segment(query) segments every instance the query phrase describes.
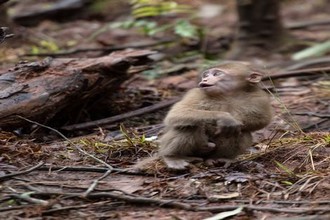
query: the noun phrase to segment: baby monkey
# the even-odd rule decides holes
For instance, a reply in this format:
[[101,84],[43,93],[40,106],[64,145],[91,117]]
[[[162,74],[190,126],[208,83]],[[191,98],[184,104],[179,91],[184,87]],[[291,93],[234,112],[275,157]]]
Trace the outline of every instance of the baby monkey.
[[211,68],[204,71],[198,88],[191,89],[184,97],[171,108],[164,120],[165,127],[163,135],[160,138],[160,147],[158,153],[158,157],[163,159],[168,168],[179,170],[185,169],[189,164],[189,162],[198,158],[213,162],[220,160],[228,160],[233,159],[244,151],[248,147],[252,146],[252,139],[251,132],[261,129],[270,122],[272,117],[270,101],[267,93],[262,90],[258,85],[263,75],[261,71],[247,63],[241,62],[227,62]]

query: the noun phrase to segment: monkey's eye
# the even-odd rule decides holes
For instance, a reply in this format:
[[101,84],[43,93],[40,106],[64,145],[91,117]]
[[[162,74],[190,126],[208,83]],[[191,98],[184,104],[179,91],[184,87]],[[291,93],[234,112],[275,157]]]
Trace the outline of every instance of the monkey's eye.
[[224,74],[224,72],[218,70],[213,72],[213,76],[220,76]]
[[209,71],[205,71],[204,73],[203,71],[202,77],[205,78],[203,77],[208,77],[209,75]]

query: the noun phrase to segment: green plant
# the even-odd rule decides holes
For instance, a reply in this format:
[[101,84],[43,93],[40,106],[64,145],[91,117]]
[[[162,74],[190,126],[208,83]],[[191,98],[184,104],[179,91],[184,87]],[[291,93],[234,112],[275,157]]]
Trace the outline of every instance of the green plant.
[[152,16],[166,15],[170,13],[187,13],[191,12],[191,7],[186,5],[180,4],[172,0],[131,0],[132,10],[132,15],[136,18],[140,18]]
[[[289,121],[288,119],[286,120],[288,124],[289,124],[297,131],[301,133],[304,133],[297,121],[293,116],[285,104],[281,99],[279,94],[278,93],[276,89],[274,90],[276,91],[272,92],[268,89],[266,89],[269,94],[279,103],[280,103],[281,108],[282,112],[287,113],[289,117]],[[272,79],[269,76],[269,80],[271,84],[275,89],[276,87]]]
[[277,166],[278,167],[283,171],[289,175],[290,176],[294,177],[296,176],[295,173],[283,164],[275,160],[274,161]]
[[38,44],[40,45],[36,46],[35,45],[31,47],[31,52],[32,54],[36,54],[46,52],[53,52],[51,53],[58,52],[59,50],[59,46],[57,45],[55,41],[49,40],[41,40]]
[[330,134],[326,134],[328,135],[325,135],[323,139],[328,146],[330,146]]
[[[134,28],[138,28],[145,34],[149,36],[153,36],[157,33],[166,31],[167,30],[171,30],[177,35],[183,38],[198,39],[201,33],[200,29],[195,25],[190,22],[193,18],[193,11],[190,6],[179,4],[172,0],[131,0],[132,10],[132,18],[124,21],[112,23],[110,26],[113,28],[122,28],[127,29]],[[175,22],[169,22],[166,24],[161,24],[158,22],[151,19],[153,18],[167,16],[171,14],[184,14],[188,14],[188,18],[182,19],[176,18]]]

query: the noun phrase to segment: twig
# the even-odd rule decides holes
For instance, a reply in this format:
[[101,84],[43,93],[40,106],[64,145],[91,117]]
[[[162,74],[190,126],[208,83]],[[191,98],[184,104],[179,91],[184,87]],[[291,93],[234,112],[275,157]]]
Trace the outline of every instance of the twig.
[[291,114],[298,115],[306,116],[310,116],[311,118],[311,116],[315,117],[324,118],[330,118],[330,115],[326,114],[321,114],[313,112],[291,112]]
[[268,218],[266,219],[273,220],[321,220],[330,219],[330,215],[309,215],[311,216],[306,216],[290,217],[282,217]]
[[61,127],[61,129],[70,131],[75,130],[83,129],[87,129],[99,126],[107,125],[116,122],[121,121],[125,119],[140,115],[147,113],[170,106],[179,100],[179,98],[173,98],[175,99],[168,100],[149,106],[142,108],[126,113],[106,118],[94,121],[77,124]]
[[[37,170],[48,171],[70,171],[87,172],[91,172],[104,173],[109,169],[102,167],[92,167],[74,166],[48,166],[46,165],[41,167]],[[117,168],[113,168],[113,171],[117,170],[115,169]]]
[[[77,167],[67,166],[63,167],[59,166],[45,166],[38,168],[38,170],[47,171],[51,170],[54,171],[68,171],[87,172],[93,172],[104,173],[108,171],[108,169],[107,168],[99,167],[89,167],[75,166]],[[141,175],[141,174],[145,175],[145,173],[138,172],[130,169],[126,169],[112,168],[112,172],[115,173],[123,174],[136,175]]]
[[34,207],[35,206],[28,204],[30,205],[22,205],[16,206],[6,207],[0,208],[0,213],[7,211],[15,210],[24,209],[29,209]]
[[[256,203],[276,204],[283,204],[298,205],[296,204],[303,205],[330,205],[330,200],[317,200],[313,201],[309,200],[300,201],[292,200],[262,200],[260,201],[256,201]],[[243,203],[251,203],[251,200],[232,200],[232,202]]]
[[80,152],[85,155],[90,157],[96,161],[106,166],[109,170],[113,170],[113,167],[102,160],[87,152],[82,149],[77,145],[75,144],[69,139],[60,132],[57,130],[48,126],[44,125],[26,118],[18,115],[18,117],[29,122],[37,125],[47,129],[51,130],[56,133],[60,136],[65,140],[67,141],[73,146]]
[[[306,126],[301,129],[304,131],[308,131],[309,129],[318,128],[319,128],[320,125],[324,123],[329,121],[328,119],[325,119],[321,120],[317,122]],[[324,128],[329,130],[329,129],[328,127]]]
[[[158,205],[162,207],[172,208],[176,208],[188,211],[203,211],[216,212],[227,211],[232,210],[237,208],[237,206],[241,206],[241,204],[231,205],[225,205],[209,207],[199,206],[199,204],[185,203],[179,201],[168,199],[160,199],[148,198],[125,193],[126,194],[115,192],[101,192],[99,193],[91,193],[86,197],[89,199],[106,198],[110,198],[127,202],[134,204],[153,205]],[[306,208],[282,208],[264,207],[252,205],[242,205],[245,210],[250,210],[266,211],[278,213],[284,212],[287,213],[303,214],[319,212],[327,213],[330,212],[329,207],[313,207],[309,206]],[[49,195],[47,196],[55,195],[60,196],[77,197],[81,198],[82,195],[79,193],[66,193],[46,192],[44,193],[35,193],[34,195],[44,196]]]
[[93,182],[83,195],[83,197],[86,197],[87,198],[89,194],[93,191],[99,182],[100,181],[106,177],[111,173],[111,170],[107,170],[107,172],[100,177],[93,181]]
[[[268,207],[264,207],[252,205],[243,206],[243,207],[245,210],[256,211],[265,211],[279,213],[286,213],[303,214],[319,212],[321,212],[325,213],[330,212],[329,208],[327,207],[321,207],[313,208],[309,206],[306,208],[280,208]],[[216,206],[212,207],[202,207],[198,208],[198,211],[203,211],[218,212],[225,211],[223,206]],[[237,206],[233,206],[230,210],[236,208],[237,208]]]
[[286,78],[298,76],[313,75],[319,74],[323,74],[327,71],[330,71],[330,67],[324,67],[320,68],[312,68],[289,71],[286,71],[281,73],[275,74],[268,76],[264,76],[262,79],[263,81],[268,80],[273,80],[281,78]]
[[[75,209],[77,209],[86,208],[91,206],[91,204],[83,204],[83,205],[67,206],[59,208],[50,209],[48,210],[42,211],[43,214],[50,214],[55,212],[64,211]],[[93,203],[94,207],[95,205],[97,206],[102,205],[103,207],[106,203],[110,203],[107,201],[100,201],[102,202]],[[113,205],[113,203],[110,204]]]
[[[2,43],[5,39],[10,38],[11,38],[15,35],[13,34],[8,34],[5,32],[9,29],[6,27],[0,27],[0,43]],[[1,1],[0,4],[1,6]]]
[[58,208],[56,208],[48,210],[42,211],[43,214],[50,214],[55,212],[66,211],[76,209],[86,208],[90,207],[90,204],[82,204],[84,205],[69,206]]
[[286,24],[285,27],[289,29],[302,29],[311,26],[316,26],[329,25],[330,23],[330,19],[325,19],[323,20],[310,20],[297,22],[291,23]]
[[49,205],[49,202],[44,200],[33,198],[29,196],[34,194],[34,192],[25,192],[27,193],[18,194],[20,195],[16,194],[13,194],[9,195],[10,197],[23,200],[30,203],[34,204],[38,204],[46,206]]
[[311,58],[306,60],[298,61],[300,62],[295,61],[291,61],[294,63],[284,68],[285,71],[289,71],[296,70],[300,69],[305,68],[312,65],[317,66],[318,66],[318,64],[330,63],[330,57],[328,56],[324,56],[326,57]]
[[277,62],[271,63],[267,65],[267,68],[271,69],[274,68],[279,68],[283,71],[288,71],[300,69],[309,67],[310,66],[320,66],[317,64],[322,64],[329,63],[330,61],[330,56],[323,56],[325,57],[307,58],[303,60],[293,61],[283,61],[279,63]]
[[30,168],[24,171],[17,172],[8,174],[3,176],[0,176],[0,181],[6,180],[6,179],[17,176],[27,174],[35,170],[36,170],[41,167],[44,163],[43,161],[42,161],[37,164],[37,165]]

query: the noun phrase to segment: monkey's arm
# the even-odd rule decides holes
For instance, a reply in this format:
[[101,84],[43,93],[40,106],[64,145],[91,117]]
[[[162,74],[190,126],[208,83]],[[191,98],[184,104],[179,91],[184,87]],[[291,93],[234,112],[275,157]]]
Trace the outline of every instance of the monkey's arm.
[[255,131],[263,128],[269,124],[272,118],[272,112],[270,102],[268,95],[265,92],[261,91],[258,93],[253,97],[248,100],[250,101],[245,103],[244,108],[237,116],[234,113],[234,117],[241,121],[243,125],[242,127],[242,131]]
[[165,125],[176,126],[180,127],[191,126],[196,126],[206,122],[215,122],[220,119],[234,120],[230,113],[226,112],[218,111],[205,110],[201,109],[201,102],[207,98],[197,87],[197,89],[193,89],[188,92],[183,98],[183,99],[174,105],[167,115],[164,121]]

